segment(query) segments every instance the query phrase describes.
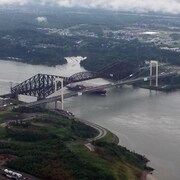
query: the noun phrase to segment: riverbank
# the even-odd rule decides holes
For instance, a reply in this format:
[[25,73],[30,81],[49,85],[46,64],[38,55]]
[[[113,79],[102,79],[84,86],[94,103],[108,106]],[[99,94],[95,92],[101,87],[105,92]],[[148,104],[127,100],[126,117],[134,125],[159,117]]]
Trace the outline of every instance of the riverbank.
[[[119,143],[119,137],[107,129],[101,126],[91,122],[90,121],[78,118],[75,118],[76,121],[79,121],[93,128],[98,131],[99,134],[96,134],[98,135],[92,138],[88,139],[88,142],[84,144],[89,150],[93,152],[95,151],[95,147],[93,142],[98,141],[106,142],[111,143],[118,145]],[[155,180],[155,178],[150,174],[154,169],[149,167],[149,170],[147,170],[143,171],[141,176],[141,180]]]
[[[41,168],[48,168],[48,172],[53,170],[49,167],[46,167],[46,159],[52,163],[54,163],[50,156],[42,154],[45,152],[40,150],[43,148],[47,152],[56,156],[57,163],[65,163],[65,166],[70,174],[64,174],[64,178],[70,176],[78,179],[88,175],[85,171],[92,172],[87,177],[91,179],[94,178],[96,179],[100,177],[103,179],[121,179],[124,175],[128,180],[130,176],[137,180],[142,177],[143,169],[147,168],[146,164],[148,161],[145,157],[130,151],[123,147],[117,145],[117,137],[113,133],[102,127],[84,120],[72,119],[68,119],[57,114],[55,114],[44,109],[21,108],[11,112],[7,110],[0,113],[0,117],[3,124],[0,128],[0,145],[1,149],[0,154],[9,154],[9,146],[16,155],[15,159],[13,161],[9,161],[5,166],[19,172],[25,172],[43,179],[43,178],[47,177],[47,171],[41,171]],[[81,175],[73,173],[77,172],[76,166],[72,165],[70,162],[78,160],[78,167],[84,167],[83,171],[79,171]],[[59,158],[59,153],[64,157],[72,157],[67,161],[65,158],[63,162]],[[30,165],[35,162],[33,169],[28,169],[27,163]],[[22,154],[26,148],[29,148],[28,153]],[[43,160],[36,162],[33,161],[38,158],[39,159],[43,158]],[[35,169],[37,164],[39,174],[37,174]],[[37,146],[36,149],[26,146]],[[34,154],[38,155],[38,157],[34,158]],[[83,165],[82,162],[86,162],[86,166]],[[94,168],[98,171],[94,174]],[[119,169],[119,168],[123,169],[123,174]],[[17,146],[19,150],[18,150],[13,146]],[[115,178],[115,173],[116,175],[119,178]],[[49,148],[49,146],[53,146],[53,148]],[[61,167],[59,172],[62,172]],[[12,121],[15,117],[17,119]],[[27,156],[29,158],[22,158]],[[57,150],[58,154],[55,154]],[[55,175],[57,178],[59,175]],[[31,145],[28,143],[31,142]]]
[[[95,147],[91,144],[91,142],[98,140],[105,141],[109,143],[113,143],[117,145],[119,144],[119,137],[105,128],[89,121],[81,119],[76,119],[79,121],[84,123],[89,126],[94,128],[94,129],[98,130],[99,134],[95,137],[88,140],[90,143],[88,143],[84,145],[89,149],[89,150],[94,152],[95,151]],[[156,180],[156,178],[151,174],[154,169],[150,168],[148,168],[152,170],[146,171],[148,170],[143,171],[141,176],[140,179],[141,180]]]
[[139,87],[140,88],[152,90],[157,91],[165,92],[166,93],[178,91],[180,90],[179,86],[180,86],[180,85],[178,86],[176,87],[167,85],[161,86],[155,87],[157,86],[150,86],[142,85],[138,85],[133,87]]

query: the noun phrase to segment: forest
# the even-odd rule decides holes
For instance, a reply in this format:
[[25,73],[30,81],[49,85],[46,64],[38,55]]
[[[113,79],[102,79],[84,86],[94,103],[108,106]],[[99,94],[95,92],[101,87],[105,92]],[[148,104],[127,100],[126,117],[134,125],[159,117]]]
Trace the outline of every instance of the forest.
[[[164,42],[170,38],[174,41],[173,46],[178,46],[179,40],[178,42],[179,36],[178,32],[170,32],[164,23],[164,19],[162,17],[158,19],[154,16],[146,16],[118,13],[114,13],[107,11],[87,10],[62,8],[58,9],[47,9],[45,7],[37,13],[31,9],[26,12],[20,10],[16,11],[3,11],[0,20],[0,59],[17,61],[32,64],[41,64],[49,66],[54,66],[66,63],[65,56],[85,56],[88,58],[80,64],[88,70],[94,71],[106,65],[115,61],[125,61],[140,65],[144,63],[145,61],[153,59],[163,62],[167,62],[173,64],[180,65],[180,54],[179,52],[162,49],[161,46],[167,46],[162,43],[158,44],[153,43],[153,38],[149,37],[149,43],[136,36],[144,30],[160,31],[165,39]],[[122,34],[115,36],[105,34],[112,31],[113,32],[120,31]],[[46,17],[47,21],[43,22],[38,22],[36,17]],[[178,28],[180,25],[176,23],[176,16],[173,22],[169,22]],[[170,34],[169,37],[164,37],[164,34]]]

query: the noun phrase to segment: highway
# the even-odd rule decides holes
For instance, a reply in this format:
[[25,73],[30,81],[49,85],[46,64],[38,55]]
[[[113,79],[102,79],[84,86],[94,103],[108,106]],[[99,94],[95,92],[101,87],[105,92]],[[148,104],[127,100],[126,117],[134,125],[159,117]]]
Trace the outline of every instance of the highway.
[[[114,82],[115,83],[109,83],[107,84],[94,87],[91,89],[81,91],[77,92],[72,92],[64,94],[64,99],[66,99],[75,96],[79,96],[85,94],[87,94],[94,91],[101,89],[105,89],[117,86],[119,86],[127,84],[131,84],[139,82],[149,81],[150,80],[150,76],[146,76],[148,77],[144,77],[134,78],[136,79],[131,78],[127,80]],[[27,104],[23,104],[22,106],[30,107],[48,103],[60,100],[61,102],[61,95],[56,96],[52,97],[37,101],[32,102]],[[167,77],[174,76],[178,74],[177,72],[171,72],[169,73],[163,73],[159,75],[159,79],[161,79]],[[156,77],[154,74],[151,78],[153,81]]]

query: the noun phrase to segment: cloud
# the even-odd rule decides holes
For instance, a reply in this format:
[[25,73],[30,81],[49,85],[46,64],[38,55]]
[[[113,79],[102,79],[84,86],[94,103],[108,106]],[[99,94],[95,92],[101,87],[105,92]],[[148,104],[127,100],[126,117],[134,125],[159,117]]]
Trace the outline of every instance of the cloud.
[[0,5],[16,4],[14,3],[18,4],[17,3],[21,5],[27,4],[28,2],[28,0],[0,0]]
[[40,24],[42,22],[47,23],[47,18],[45,17],[37,17],[36,19]]
[[178,12],[180,15],[180,0],[41,0],[37,1],[33,0],[0,0],[0,4],[12,4],[14,3],[23,4],[35,2],[42,5],[46,4],[51,5],[57,5],[67,7],[76,7],[95,8],[101,8],[113,10],[129,11],[144,12],[152,11],[155,12],[161,12],[177,14]]
[[115,10],[134,11],[146,12],[149,11],[159,12],[176,13],[180,13],[180,0],[57,0],[57,3],[61,6],[71,6],[69,7],[78,6],[82,7],[97,8],[95,7],[108,9]]

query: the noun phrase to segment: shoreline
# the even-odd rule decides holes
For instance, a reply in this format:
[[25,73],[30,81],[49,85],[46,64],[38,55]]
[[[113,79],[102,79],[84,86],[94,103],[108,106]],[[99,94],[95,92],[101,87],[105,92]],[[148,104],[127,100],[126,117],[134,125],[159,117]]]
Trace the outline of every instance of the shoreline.
[[[91,143],[91,142],[102,139],[103,138],[110,133],[114,136],[111,137],[111,141],[110,143],[115,143],[113,144],[119,145],[119,137],[113,133],[109,130],[103,127],[102,126],[89,121],[75,117],[74,120],[77,121],[81,122],[95,129],[99,132],[96,136],[90,139],[87,139],[90,145]],[[157,180],[150,174],[153,170],[151,171],[150,167],[148,171],[148,168],[147,170],[143,170],[141,176],[141,180]],[[109,141],[108,142],[106,138],[106,141],[104,141],[109,143]]]
[[175,91],[180,91],[180,88],[170,88],[170,89],[159,87],[152,87],[154,86],[150,87],[143,86],[139,85],[141,86],[135,86],[133,87],[138,87],[143,89],[147,89],[151,91],[151,90],[154,91],[158,91],[166,93],[177,92]]
[[[103,135],[98,135],[95,137],[89,140],[89,142],[92,142],[93,140],[97,140],[101,139],[106,136],[109,131],[112,135],[113,134],[113,139],[112,143],[117,144],[115,145],[119,145],[122,146],[119,143],[119,137],[115,134],[111,132],[111,131],[97,124],[90,122],[90,121],[78,118],[76,118],[76,120],[86,124],[86,125],[90,126],[95,129],[99,131],[99,134],[101,134],[102,129],[104,131],[106,131],[106,133],[103,133]],[[150,173],[153,171],[150,171],[144,170],[141,177],[141,180],[158,180]]]
[[119,144],[119,140],[118,136],[113,133],[107,129],[99,125],[83,119],[76,118],[77,120],[81,122],[86,124],[86,125],[90,126],[95,129],[99,131],[99,135],[98,135],[95,137],[89,140],[92,141],[93,141],[101,139],[106,136],[108,132],[112,133],[113,135],[113,139],[112,143],[116,144],[117,145]]

